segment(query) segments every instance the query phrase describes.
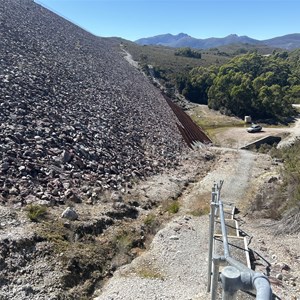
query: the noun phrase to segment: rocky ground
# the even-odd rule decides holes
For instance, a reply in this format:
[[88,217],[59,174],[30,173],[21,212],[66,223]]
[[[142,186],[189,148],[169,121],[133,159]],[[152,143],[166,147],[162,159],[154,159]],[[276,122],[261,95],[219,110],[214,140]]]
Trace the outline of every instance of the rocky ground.
[[[260,186],[272,183],[279,176],[278,167],[267,155],[227,149],[212,148],[196,150],[183,157],[177,169],[151,177],[127,190],[127,194],[111,203],[111,199],[118,195],[113,194],[100,205],[75,204],[74,208],[79,216],[75,221],[60,218],[67,205],[51,208],[48,212],[48,217],[37,223],[30,222],[24,209],[15,210],[1,206],[1,289],[0,294],[3,299],[82,299],[91,297],[88,292],[96,291],[93,296],[99,299],[185,299],[204,300],[210,296],[206,293],[208,209],[211,187],[214,181],[225,179],[222,194],[226,201],[234,203],[241,211],[237,216],[240,220],[241,227],[249,236],[249,247],[253,250],[255,269],[269,276],[274,294],[279,299],[298,299],[299,291],[299,235],[275,235],[276,221],[270,221],[254,214],[246,215],[247,207]],[[179,199],[179,211],[175,214],[169,212],[168,208],[174,199]],[[148,235],[156,235],[150,246]],[[247,172],[237,173],[243,167],[247,167]],[[102,248],[102,252],[95,251],[94,246]],[[64,228],[63,232],[57,231],[58,226]],[[80,248],[89,255],[83,256]],[[118,236],[117,241],[113,241],[112,236]],[[51,228],[45,229],[54,225],[56,229]]]
[[158,90],[154,88],[144,76],[124,59],[115,39],[102,39],[94,36],[31,1],[3,0],[0,5],[1,34],[0,39],[1,54],[0,61],[0,94],[1,100],[0,121],[0,160],[0,198],[1,202],[19,205],[42,201],[46,204],[62,202],[71,197],[77,201],[97,201],[97,191],[111,189],[120,190],[130,181],[157,173],[163,168],[177,165],[177,155],[186,147],[176,125],[176,119]]
[[[140,218],[140,212],[160,204],[156,198],[130,194],[136,183],[170,168],[178,167],[180,156],[187,150],[177,126],[178,121],[159,91],[137,70],[125,60],[118,41],[94,36],[30,0],[2,0],[0,4],[0,211],[0,281],[0,299],[82,299],[92,293],[96,284],[115,270],[117,266],[132,259],[127,250],[127,242],[138,247],[144,247],[146,233],[141,219],[137,225],[132,221]],[[115,258],[123,249],[125,254]],[[177,188],[185,186],[182,181]]]
[[[63,214],[70,203],[57,206],[49,207],[46,214],[37,222],[30,221],[26,208],[11,208],[1,205],[0,255],[1,279],[0,299],[89,299],[94,290],[98,288],[121,266],[129,262],[147,248],[152,237],[164,222],[171,218],[173,214],[169,210],[183,192],[192,184],[205,175],[214,163],[214,156],[211,152],[203,150],[189,153],[183,156],[177,169],[168,171],[162,174],[150,177],[145,181],[137,183],[131,188],[127,188],[126,193],[115,192],[103,194],[100,203],[89,204],[85,203],[73,203],[72,209],[77,215],[76,219],[68,218],[63,218]],[[198,206],[194,212],[199,213]]]
[[168,300],[173,299],[180,300],[184,299],[203,300],[210,297],[206,290],[207,286],[208,227],[208,215],[200,216],[195,216],[195,210],[207,208],[210,198],[210,191],[214,181],[224,180],[222,195],[224,201],[234,204],[241,211],[237,215],[241,229],[248,234],[249,247],[253,252],[252,262],[256,271],[261,272],[269,277],[274,295],[274,299],[281,299],[298,300],[300,294],[299,285],[300,275],[299,270],[300,262],[298,252],[300,245],[299,234],[289,235],[276,235],[276,227],[278,222],[262,218],[254,214],[248,214],[249,205],[260,187],[271,183],[279,176],[279,166],[273,162],[271,158],[266,155],[249,152],[215,148],[210,150],[216,154],[215,164],[208,174],[196,181],[191,183],[180,198],[180,209],[176,217],[157,233],[148,251],[144,252],[131,263],[120,268],[108,282],[94,294],[96,300],[121,299],[159,299]]
[[[211,187],[214,180],[225,179],[224,196],[229,201],[239,200],[236,204],[243,209],[247,207],[247,201],[257,192],[256,188],[277,176],[271,161],[265,157],[229,149],[198,148],[188,152],[176,125],[178,121],[160,93],[137,69],[126,61],[117,40],[95,37],[30,0],[1,0],[0,6],[0,231],[0,298],[17,300],[62,299],[91,299],[93,294],[101,299],[126,299],[122,294],[130,295],[127,299],[206,299],[205,282],[207,243],[206,239],[207,217]],[[252,242],[270,262],[275,294],[284,299],[297,299],[299,280],[299,236],[282,236],[273,239],[272,226],[255,216],[255,221],[245,218],[245,225],[258,242]],[[260,269],[265,272],[266,266],[263,262]],[[119,285],[118,280],[127,281]],[[148,248],[153,236],[153,244]]]

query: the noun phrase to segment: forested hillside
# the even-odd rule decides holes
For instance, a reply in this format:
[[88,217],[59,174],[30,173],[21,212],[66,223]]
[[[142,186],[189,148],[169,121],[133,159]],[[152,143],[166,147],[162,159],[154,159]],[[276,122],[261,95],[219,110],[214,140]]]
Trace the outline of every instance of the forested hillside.
[[246,115],[250,115],[255,119],[271,119],[275,121],[284,122],[295,114],[291,103],[300,103],[300,74],[299,57],[300,49],[289,52],[260,45],[241,44],[203,50],[194,50],[190,48],[171,48],[160,46],[139,46],[123,40],[126,49],[132,54],[134,60],[138,61],[145,73],[149,75],[149,65],[153,70],[152,74],[165,86],[165,90],[172,98],[178,92],[191,102],[206,104],[211,108],[228,115],[234,115],[242,118]]
[[271,118],[281,121],[287,117],[293,116],[295,112],[292,107],[291,103],[299,103],[300,99],[300,85],[299,50],[290,54],[283,52],[265,56],[255,52],[233,58],[231,61],[218,68],[215,65],[208,68],[200,67],[195,68],[189,72],[188,76],[181,78],[177,81],[177,89],[188,99],[198,103],[207,104],[211,109],[219,110],[225,114],[241,117],[247,115],[251,115],[257,118]]
[[[189,72],[196,67],[203,67],[207,68],[211,66],[221,66],[229,61],[238,55],[256,51],[260,54],[263,55],[271,54],[275,49],[263,45],[237,44],[208,49],[197,49],[197,50],[186,47],[187,48],[173,48],[161,46],[140,46],[134,43],[124,40],[120,40],[124,47],[132,56],[134,60],[139,62],[140,66],[146,74],[149,74],[149,66],[151,66],[155,76],[166,88],[167,92],[174,96],[176,88],[189,78]],[[185,87],[183,84],[182,89]]]

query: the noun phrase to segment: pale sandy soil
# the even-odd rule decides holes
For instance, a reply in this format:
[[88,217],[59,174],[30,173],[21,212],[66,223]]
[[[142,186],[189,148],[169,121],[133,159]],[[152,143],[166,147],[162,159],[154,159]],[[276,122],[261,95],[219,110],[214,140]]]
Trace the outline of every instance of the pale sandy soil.
[[300,134],[300,121],[298,118],[295,123],[289,126],[281,127],[268,127],[264,126],[262,132],[252,133],[248,133],[244,127],[239,127],[225,128],[219,131],[220,132],[216,131],[215,136],[216,143],[221,145],[224,147],[229,147],[235,149],[239,149],[245,146],[250,143],[265,137],[270,136],[280,136],[284,140],[288,140],[292,137],[299,136]]
[[[203,178],[191,183],[180,198],[181,207],[179,213],[160,231],[156,235],[149,249],[131,263],[118,270],[102,289],[97,291],[97,300],[119,299],[126,300],[136,299],[163,300],[204,300],[210,297],[206,290],[207,284],[208,228],[208,214],[198,217],[189,215],[199,207],[207,207],[210,201],[210,194],[213,183],[223,179],[222,199],[235,205],[241,209],[240,217],[243,231],[244,229],[252,237],[250,246],[261,256],[261,262],[268,261],[270,270],[269,274],[276,299],[289,299],[297,300],[300,294],[300,282],[299,278],[300,260],[297,251],[300,247],[300,240],[299,235],[274,237],[268,220],[258,219],[253,220],[244,216],[245,208],[256,192],[258,187],[278,173],[278,166],[272,164],[272,160],[268,156],[243,150],[235,150],[223,148],[211,148],[207,150],[217,155],[214,167]],[[164,180],[161,176],[159,182],[151,181],[152,193]],[[262,263],[257,271],[267,274],[266,264]],[[289,267],[288,271],[281,269],[285,264]],[[281,281],[275,276],[283,276]],[[151,189],[148,185],[148,193],[151,193]],[[196,151],[205,151],[201,149]]]
[[[189,170],[195,170],[199,158],[203,160],[203,156],[195,153],[213,153],[216,157],[214,165],[206,175],[191,181],[180,197],[180,211],[155,236],[150,248],[131,263],[119,269],[114,275],[95,295],[97,300],[129,300],[133,299],[166,300],[203,300],[211,298],[207,292],[208,216],[207,212],[211,197],[211,189],[214,182],[224,181],[221,196],[223,200],[236,206],[241,211],[238,215],[241,227],[249,236],[249,247],[254,251],[256,260],[256,271],[261,272],[269,276],[275,299],[294,300],[300,300],[300,257],[298,252],[300,248],[300,235],[276,236],[274,232],[275,221],[250,217],[246,213],[248,205],[254,198],[259,188],[274,177],[279,176],[281,166],[274,163],[268,155],[243,150],[239,149],[250,142],[269,135],[279,135],[286,137],[293,138],[300,135],[300,120],[290,127],[267,127],[261,133],[249,134],[244,127],[228,128],[222,130],[214,136],[221,147],[211,147],[207,149],[199,149],[192,152],[194,157],[186,160],[183,177],[187,179]],[[164,186],[171,174],[162,175],[146,184],[148,194],[157,195],[170,192]],[[205,214],[198,218],[192,214],[200,209]],[[206,109],[200,113],[208,114],[212,113]],[[199,164],[198,169],[203,171],[203,165]],[[217,118],[223,121],[223,116],[219,114]]]
[[263,130],[257,133],[248,133],[246,129],[251,124],[244,124],[243,120],[233,117],[229,117],[222,114],[220,112],[209,109],[206,105],[198,105],[187,111],[190,116],[207,131],[213,141],[214,144],[223,147],[228,147],[234,149],[239,149],[256,140],[269,136],[280,136],[283,140],[287,141],[296,137],[294,136],[300,136],[300,122],[299,118],[293,123],[288,126],[270,126],[262,124]]

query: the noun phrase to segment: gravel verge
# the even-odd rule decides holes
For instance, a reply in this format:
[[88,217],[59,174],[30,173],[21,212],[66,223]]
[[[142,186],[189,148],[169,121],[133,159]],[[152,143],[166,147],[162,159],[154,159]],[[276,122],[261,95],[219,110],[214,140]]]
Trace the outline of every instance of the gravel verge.
[[95,300],[119,300],[144,299],[155,300],[159,299],[163,300],[172,299],[176,300],[191,299],[207,299],[208,295],[201,298],[198,291],[205,291],[206,276],[207,274],[207,261],[206,257],[208,252],[207,234],[208,230],[207,221],[207,216],[200,217],[180,216],[171,222],[155,236],[149,250],[141,255],[130,264],[121,268],[114,274],[114,278],[102,289],[100,296],[95,298]]
[[224,200],[233,203],[243,211],[238,216],[241,227],[249,236],[250,247],[254,252],[254,262],[255,270],[263,273],[269,277],[274,295],[278,299],[299,300],[299,256],[297,250],[300,246],[300,240],[299,235],[276,237],[272,229],[276,221],[269,221],[257,218],[253,219],[245,216],[245,208],[255,194],[257,188],[266,182],[278,172],[278,166],[272,164],[272,160],[267,155],[257,154],[247,151],[234,151],[230,149],[215,149],[219,156],[212,171],[202,179],[191,184],[181,197],[180,216],[175,218],[156,234],[149,250],[144,253],[130,264],[119,269],[114,275],[95,295],[95,300],[140,299],[185,300],[200,300],[209,299],[210,295],[206,291],[207,273],[208,237],[208,216],[195,217],[186,214],[199,202],[209,203],[211,187],[214,181],[225,180],[222,192]]

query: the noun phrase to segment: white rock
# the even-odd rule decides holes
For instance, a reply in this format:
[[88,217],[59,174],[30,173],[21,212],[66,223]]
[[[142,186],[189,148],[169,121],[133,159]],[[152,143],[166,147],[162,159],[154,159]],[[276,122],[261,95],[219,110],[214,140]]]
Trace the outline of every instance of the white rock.
[[280,273],[278,274],[276,274],[276,278],[279,280],[282,280],[283,278],[282,274]]
[[74,220],[78,219],[78,215],[74,209],[70,207],[66,207],[68,208],[63,212],[61,216],[62,218],[66,218],[70,220]]

